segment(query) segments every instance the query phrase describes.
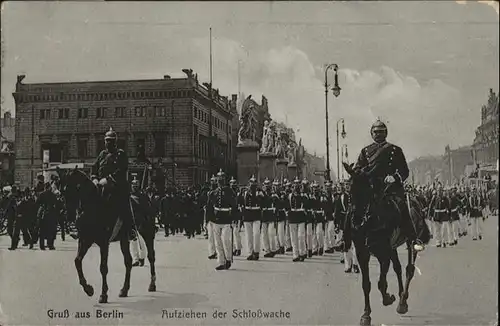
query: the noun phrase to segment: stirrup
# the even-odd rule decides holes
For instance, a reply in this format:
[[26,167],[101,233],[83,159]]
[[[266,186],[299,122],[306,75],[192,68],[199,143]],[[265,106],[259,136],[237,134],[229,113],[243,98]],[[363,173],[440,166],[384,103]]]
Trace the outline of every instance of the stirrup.
[[418,252],[420,252],[424,250],[425,250],[425,245],[418,239],[414,241],[413,245],[413,249]]

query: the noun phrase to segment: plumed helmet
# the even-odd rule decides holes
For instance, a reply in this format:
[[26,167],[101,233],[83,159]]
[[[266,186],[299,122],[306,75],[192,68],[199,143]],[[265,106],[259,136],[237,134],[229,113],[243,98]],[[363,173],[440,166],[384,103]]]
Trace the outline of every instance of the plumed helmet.
[[269,186],[271,183],[271,182],[266,176],[266,178],[263,183],[265,186]]
[[236,185],[237,183],[236,178],[235,180],[233,176],[230,181],[229,180],[230,185]]
[[117,139],[117,135],[115,131],[114,131],[111,126],[107,132],[106,132],[105,136],[105,140],[108,139],[112,139],[116,140]]
[[371,130],[386,130],[387,132],[387,127],[385,123],[378,119],[378,120],[373,123],[371,127]]

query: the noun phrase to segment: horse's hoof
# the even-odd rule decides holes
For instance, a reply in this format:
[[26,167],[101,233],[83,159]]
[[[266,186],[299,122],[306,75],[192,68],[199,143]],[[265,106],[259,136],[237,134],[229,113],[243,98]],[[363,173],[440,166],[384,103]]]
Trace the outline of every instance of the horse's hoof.
[[150,284],[148,288],[148,291],[151,292],[156,292],[156,285],[154,284]]
[[119,293],[119,297],[127,297],[128,295],[128,291],[129,290],[121,289]]
[[90,297],[92,297],[94,293],[94,290],[92,286],[87,284],[83,286],[84,292]]
[[104,294],[101,294],[98,301],[100,303],[108,303],[108,296]]
[[407,303],[401,304],[403,303],[400,303],[397,308],[397,313],[400,314],[406,314],[408,311],[408,305]]
[[362,316],[360,322],[360,326],[371,326],[371,317],[369,316]]
[[383,301],[383,305],[386,306],[392,305],[395,301],[396,299],[394,295],[386,295],[385,297],[384,295]]

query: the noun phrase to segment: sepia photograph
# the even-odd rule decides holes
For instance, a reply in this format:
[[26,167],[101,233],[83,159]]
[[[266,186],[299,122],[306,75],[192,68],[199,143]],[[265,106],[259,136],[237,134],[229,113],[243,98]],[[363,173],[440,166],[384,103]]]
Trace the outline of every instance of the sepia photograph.
[[83,1],[2,1],[1,8],[0,217],[0,326],[33,325],[498,325],[499,81],[499,1]]

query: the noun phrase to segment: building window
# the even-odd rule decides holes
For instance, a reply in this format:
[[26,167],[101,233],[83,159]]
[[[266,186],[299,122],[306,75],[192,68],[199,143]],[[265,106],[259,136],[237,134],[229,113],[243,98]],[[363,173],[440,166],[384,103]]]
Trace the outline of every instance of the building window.
[[79,158],[84,158],[88,157],[88,140],[86,139],[78,139],[77,144],[78,159]]
[[147,107],[135,107],[135,116],[138,117],[143,117],[145,116],[146,108]]
[[102,118],[106,118],[106,114],[107,108],[103,107],[99,108],[97,108],[96,113],[96,117],[97,119]]
[[127,108],[123,107],[116,107],[115,110],[115,117],[119,118],[123,118],[125,115],[125,109]]
[[69,119],[69,108],[61,108],[59,109],[58,110],[58,119]]
[[162,106],[158,106],[156,107],[155,108],[156,116],[164,117],[166,114],[166,107]]
[[165,140],[164,136],[160,136],[155,138],[155,154],[154,152],[155,157],[164,157],[165,155]]
[[78,119],[87,118],[88,116],[88,108],[79,108],[78,111]]
[[51,117],[51,110],[49,109],[41,109],[40,112],[40,117],[41,121],[43,119],[50,119]]

